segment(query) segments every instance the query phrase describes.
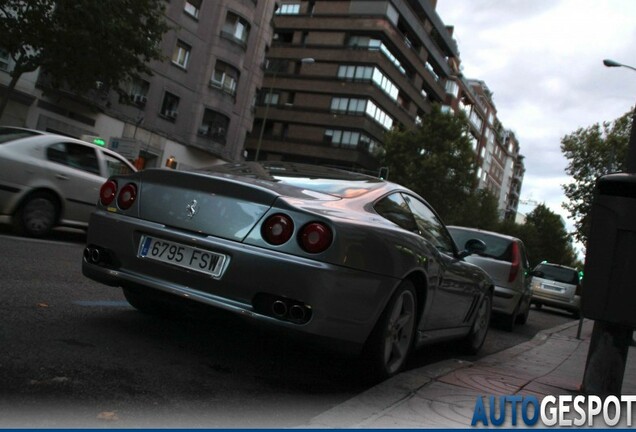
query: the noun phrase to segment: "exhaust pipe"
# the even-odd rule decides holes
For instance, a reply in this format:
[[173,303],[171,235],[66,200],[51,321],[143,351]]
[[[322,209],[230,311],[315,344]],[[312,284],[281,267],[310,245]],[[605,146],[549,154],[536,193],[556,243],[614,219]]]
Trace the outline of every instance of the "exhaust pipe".
[[97,264],[101,261],[101,253],[99,249],[97,248],[92,248],[90,255],[90,259],[92,263]]
[[290,308],[289,314],[291,319],[295,321],[304,321],[306,314],[305,308],[300,305],[296,304]]
[[276,300],[272,305],[272,311],[274,315],[280,318],[282,318],[286,316],[288,309],[286,303],[280,300]]

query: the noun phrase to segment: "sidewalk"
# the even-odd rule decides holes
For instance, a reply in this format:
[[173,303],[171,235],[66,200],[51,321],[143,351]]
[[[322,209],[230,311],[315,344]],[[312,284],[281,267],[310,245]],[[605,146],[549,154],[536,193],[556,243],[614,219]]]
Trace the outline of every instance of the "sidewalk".
[[[576,338],[579,320],[539,333],[530,341],[473,362],[449,360],[400,374],[337,406],[313,418],[306,427],[311,428],[470,428],[476,401],[479,397],[493,395],[533,395],[540,399],[544,396],[577,393],[583,379],[589,344],[594,322],[590,320],[584,320],[580,339]],[[630,348],[623,382],[622,395],[636,395],[636,348]]]

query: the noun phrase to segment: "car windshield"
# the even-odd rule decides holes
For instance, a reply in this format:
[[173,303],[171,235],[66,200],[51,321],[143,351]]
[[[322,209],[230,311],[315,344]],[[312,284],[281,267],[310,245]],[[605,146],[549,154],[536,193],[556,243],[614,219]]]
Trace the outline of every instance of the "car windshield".
[[450,233],[459,249],[465,249],[466,241],[473,239],[477,239],[483,241],[486,245],[486,249],[482,252],[478,252],[479,255],[504,261],[512,262],[512,240],[478,231],[466,230],[448,227]]
[[547,265],[540,265],[535,268],[534,272],[537,276],[542,278],[564,283],[571,284],[579,284],[578,272],[572,269]]
[[20,129],[16,129],[8,127],[0,127],[0,144],[6,143],[12,141],[23,138],[34,136],[40,134],[37,132]]

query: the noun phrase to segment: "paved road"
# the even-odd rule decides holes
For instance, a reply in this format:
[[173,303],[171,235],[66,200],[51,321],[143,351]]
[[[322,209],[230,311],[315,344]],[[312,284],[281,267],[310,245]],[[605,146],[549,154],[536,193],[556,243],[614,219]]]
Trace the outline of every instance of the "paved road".
[[[368,385],[355,379],[356,363],[351,359],[269,328],[260,328],[236,316],[225,313],[203,314],[195,309],[187,317],[168,320],[141,314],[128,306],[119,290],[95,283],[82,276],[80,267],[83,245],[82,233],[64,232],[53,237],[53,241],[36,241],[0,234],[0,347],[0,427],[291,427],[307,423],[310,419],[366,389]],[[481,356],[496,352],[531,338],[541,329],[549,328],[572,319],[569,315],[545,309],[531,312],[528,324],[509,334],[493,325]],[[412,368],[449,358],[473,360],[477,357],[464,357],[448,343],[419,350],[407,367]]]

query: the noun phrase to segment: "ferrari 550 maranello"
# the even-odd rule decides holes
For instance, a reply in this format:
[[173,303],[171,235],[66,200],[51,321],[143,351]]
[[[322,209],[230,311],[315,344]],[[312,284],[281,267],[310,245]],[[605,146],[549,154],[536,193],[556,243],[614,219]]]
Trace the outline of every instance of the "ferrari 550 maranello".
[[313,335],[335,339],[359,349],[370,373],[382,379],[401,370],[412,348],[444,339],[460,338],[469,351],[475,352],[484,344],[491,313],[493,282],[481,269],[464,261],[467,252],[459,251],[441,220],[423,198],[400,185],[364,175],[317,166],[276,163],[245,163],[222,165],[190,172],[165,169],[151,169],[124,176],[112,176],[101,188],[97,208],[90,218],[82,269],[85,276],[108,285],[121,287],[128,302],[140,311],[153,313],[170,305],[170,300],[186,299]]

